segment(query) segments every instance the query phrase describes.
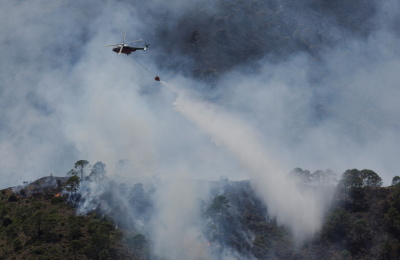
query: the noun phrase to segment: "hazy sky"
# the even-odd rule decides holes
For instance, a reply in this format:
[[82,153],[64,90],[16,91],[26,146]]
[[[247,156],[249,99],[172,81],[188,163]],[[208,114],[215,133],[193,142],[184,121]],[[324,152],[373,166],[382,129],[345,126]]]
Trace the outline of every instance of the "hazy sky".
[[[229,10],[230,17],[221,7],[227,0],[208,5],[195,1],[185,2],[141,1],[136,3],[103,1],[94,2],[44,1],[8,1],[1,3],[0,104],[0,172],[3,177],[2,188],[51,174],[64,175],[78,159],[105,162],[111,171],[120,160],[129,160],[138,172],[148,171],[155,175],[163,167],[173,167],[178,162],[197,170],[196,177],[210,178],[233,173],[232,177],[244,178],[233,157],[212,143],[210,137],[173,110],[174,95],[152,80],[157,73],[165,82],[181,76],[178,84],[213,102],[242,120],[260,133],[262,145],[289,169],[301,167],[311,171],[329,168],[340,174],[349,168],[367,168],[375,170],[389,184],[392,177],[398,174],[399,134],[399,32],[398,3],[394,1],[366,2],[363,8],[339,2],[336,7],[310,1],[296,11],[284,2],[268,2],[274,13],[264,3],[252,17],[242,11]],[[127,30],[127,40],[143,39],[151,44],[148,52],[138,52],[129,56],[116,54],[101,45],[121,42],[123,30]],[[193,71],[208,68],[217,69],[222,66],[225,73],[211,88],[190,76]],[[227,40],[221,43],[212,41],[216,29],[212,28],[207,32],[207,17],[219,17],[225,27]],[[193,43],[189,43],[193,30],[199,33],[197,52],[191,52]],[[234,24],[249,24],[249,38],[236,38],[231,35],[245,35],[241,27]],[[279,37],[287,37],[282,48],[270,32],[277,30]],[[316,52],[298,46],[301,39],[315,46]],[[248,59],[238,60],[232,57],[244,56],[249,45],[253,50]],[[228,59],[229,65],[219,62]],[[354,10],[354,16],[345,16]],[[205,32],[212,38],[206,40]]]

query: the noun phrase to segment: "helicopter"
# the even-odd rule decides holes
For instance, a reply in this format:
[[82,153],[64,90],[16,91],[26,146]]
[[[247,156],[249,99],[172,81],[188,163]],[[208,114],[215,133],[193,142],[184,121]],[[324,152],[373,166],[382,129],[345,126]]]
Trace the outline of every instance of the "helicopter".
[[126,32],[125,30],[123,37],[123,42],[119,44],[104,45],[104,47],[116,46],[118,46],[112,49],[112,50],[117,53],[119,54],[123,53],[128,55],[135,51],[140,50],[146,51],[148,49],[149,45],[150,44],[145,43],[143,47],[134,47],[127,45],[130,43],[141,41],[141,39],[133,41],[126,43],[125,44]]

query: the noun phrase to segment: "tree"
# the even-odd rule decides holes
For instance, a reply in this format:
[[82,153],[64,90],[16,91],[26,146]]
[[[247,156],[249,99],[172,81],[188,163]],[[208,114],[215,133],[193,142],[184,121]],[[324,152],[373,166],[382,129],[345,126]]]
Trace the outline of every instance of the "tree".
[[301,168],[298,167],[294,169],[289,173],[300,181],[306,183],[310,183],[311,179],[311,176],[310,171],[301,169]]
[[399,233],[400,229],[400,214],[398,210],[394,207],[390,207],[387,212],[384,216],[385,219],[387,224],[391,231],[395,233]]
[[110,254],[108,250],[107,249],[103,249],[99,254],[99,260],[107,260],[111,259],[110,256]]
[[349,196],[353,202],[353,206],[360,208],[360,206],[364,206],[363,201],[365,194],[365,189],[363,188],[367,188],[380,187],[382,184],[382,180],[377,173],[371,170],[365,169],[360,171],[356,169],[349,169],[343,174],[341,179],[338,184],[338,189],[346,195],[346,203]]
[[100,162],[96,162],[93,166],[90,173],[90,177],[96,182],[101,181],[103,179],[104,179],[106,173],[105,166],[107,166],[103,163],[99,161]]
[[232,229],[232,218],[229,212],[230,205],[229,204],[229,199],[223,195],[219,195],[214,198],[211,204],[208,208],[206,212],[208,219],[208,226],[206,234],[209,240],[213,241],[216,240],[222,243],[222,240],[226,237],[234,238],[230,235],[234,232]]
[[69,244],[69,249],[73,252],[74,256],[74,259],[76,260],[77,258],[77,251],[81,249],[83,246],[82,242],[78,240],[72,240]]
[[22,243],[20,239],[18,238],[17,238],[13,240],[13,247],[14,251],[18,251],[22,249]]
[[331,242],[335,242],[340,240],[343,239],[347,239],[351,226],[351,221],[350,216],[347,212],[342,209],[341,209],[334,211],[328,215],[323,228],[323,233]]
[[363,179],[361,178],[360,171],[356,169],[351,169],[353,170],[347,170],[343,173],[340,181],[339,182],[338,186],[344,190],[347,191],[352,190],[350,189],[361,188],[363,185]]
[[59,220],[56,214],[52,214],[44,213],[42,216],[41,231],[43,235],[43,239],[48,242],[57,242],[59,239],[58,235],[55,229],[59,221]]
[[355,221],[354,226],[354,231],[356,235],[356,240],[357,238],[358,242],[363,242],[366,240],[369,233],[368,222],[363,219],[359,219]]
[[13,222],[13,221],[10,216],[6,215],[3,219],[3,226],[6,227],[12,224]]
[[78,174],[74,169],[70,169],[72,170],[68,171],[66,175],[69,177],[74,176],[78,176]]
[[210,206],[208,210],[209,213],[214,214],[222,214],[226,213],[226,212],[230,206],[229,205],[229,200],[226,196],[220,195],[213,199],[213,203]]
[[349,260],[353,259],[350,251],[346,250],[343,250],[341,253],[341,259],[345,260]]
[[347,170],[343,173],[341,178],[338,184],[338,190],[344,194],[345,194],[346,199],[346,203],[349,197],[354,204],[355,207],[357,205],[357,201],[359,201],[363,199],[364,195],[362,188],[363,184],[363,179],[361,178],[360,171],[356,169],[351,169],[353,170]]
[[105,221],[100,223],[102,224],[99,227],[99,232],[106,235],[106,245],[108,249],[110,246],[110,235],[113,230],[115,230],[115,226],[114,225],[111,221],[105,220]]
[[142,183],[135,183],[133,187],[130,192],[129,199],[129,201],[134,209],[139,213],[145,213],[149,206],[149,203],[146,196],[144,188]]
[[314,173],[310,175],[310,182],[316,186],[329,186],[333,184],[336,180],[336,173],[329,169],[324,171],[322,170],[318,170],[314,172]]
[[134,259],[136,259],[133,257],[139,258],[140,256],[144,256],[146,252],[147,243],[148,243],[144,235],[142,234],[138,234],[134,236],[130,235],[125,238],[125,242],[132,251],[132,255],[131,258]]
[[75,240],[79,240],[83,235],[82,231],[79,225],[74,223],[70,226],[69,231],[69,237],[71,241]]
[[8,201],[11,202],[16,202],[18,200],[17,196],[13,193],[9,196]]
[[360,174],[363,181],[363,186],[366,187],[380,187],[382,184],[383,183],[381,178],[378,174],[371,170],[365,169],[360,171]]
[[65,189],[70,193],[70,198],[71,196],[72,201],[74,201],[76,192],[79,189],[80,179],[77,175],[73,175],[67,180]]
[[90,163],[86,160],[80,160],[75,163],[75,169],[78,175],[79,173],[81,180],[84,180],[85,174],[85,167]]
[[395,176],[394,178],[393,176],[392,182],[392,186],[394,186],[400,184],[400,176]]
[[388,259],[399,259],[400,249],[400,243],[396,241],[390,241],[386,240],[382,245],[381,243],[380,258],[385,260]]

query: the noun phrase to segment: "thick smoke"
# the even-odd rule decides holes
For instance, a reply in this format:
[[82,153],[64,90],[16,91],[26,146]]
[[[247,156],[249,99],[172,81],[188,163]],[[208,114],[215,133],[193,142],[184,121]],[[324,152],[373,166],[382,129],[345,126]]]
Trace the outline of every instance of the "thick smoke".
[[[339,174],[350,168],[368,168],[377,172],[387,185],[398,172],[399,136],[399,72],[400,67],[398,1],[296,1],[170,1],[86,1],[82,2],[33,0],[0,3],[1,52],[0,75],[0,169],[3,188],[48,175],[64,175],[77,160],[102,161],[107,164],[108,174],[115,179],[151,179],[163,183],[155,194],[154,230],[147,231],[157,235],[154,245],[155,254],[172,259],[210,256],[201,235],[201,220],[195,204],[198,197],[207,198],[207,192],[199,189],[192,180],[218,180],[222,175],[232,179],[250,179],[273,216],[299,236],[307,235],[318,229],[323,211],[322,203],[284,177],[295,166],[313,170],[329,168]],[[151,45],[147,52],[135,52],[129,56],[116,54],[102,45],[121,42],[125,29],[129,41],[141,38]],[[171,87],[178,87],[178,95],[152,79],[158,74]],[[171,226],[183,232],[170,239]],[[183,239],[195,252],[184,251]],[[175,209],[186,212],[174,217]],[[302,212],[294,220],[292,211]],[[105,190],[92,188],[101,193]]]
[[242,165],[247,172],[256,190],[267,204],[270,215],[277,218],[278,222],[290,227],[297,238],[308,236],[317,231],[320,226],[325,208],[323,204],[329,202],[317,199],[322,194],[313,194],[308,191],[304,191],[296,184],[295,180],[288,175],[288,170],[279,163],[273,154],[273,151],[260,145],[260,134],[250,127],[246,121],[236,118],[230,114],[209,103],[200,102],[190,97],[177,88],[163,83],[178,94],[177,99],[174,104],[176,109],[201,129],[211,136],[216,144],[225,147]]

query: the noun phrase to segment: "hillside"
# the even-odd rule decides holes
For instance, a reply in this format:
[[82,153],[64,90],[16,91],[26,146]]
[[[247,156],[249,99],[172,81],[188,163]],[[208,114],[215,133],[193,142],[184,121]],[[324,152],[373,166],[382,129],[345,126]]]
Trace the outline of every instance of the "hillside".
[[[0,191],[0,217],[1,221],[0,232],[0,259],[74,259],[109,259],[111,254],[113,259],[131,259],[136,255],[132,248],[128,248],[122,239],[129,237],[120,230],[115,228],[114,222],[109,218],[97,212],[92,212],[87,215],[76,215],[76,209],[67,200],[67,195],[62,193],[67,177],[49,177],[42,178],[28,185],[22,189],[18,188],[11,188]],[[139,241],[140,237],[132,237]],[[144,243],[144,240],[138,243]]]
[[[224,180],[217,182],[201,183],[210,187],[213,195],[207,200],[198,199],[198,208],[202,218],[201,230],[206,250],[212,251],[214,259],[222,259],[229,252],[234,259],[394,259],[400,256],[400,241],[398,235],[400,231],[400,186],[380,187],[379,181],[367,184],[355,185],[355,177],[368,170],[359,171],[354,169],[343,174],[335,193],[333,202],[327,213],[321,230],[313,238],[308,238],[299,244],[293,238],[289,229],[278,224],[274,218],[269,216],[267,208],[257,197],[248,181],[239,182]],[[151,250],[155,239],[150,232],[155,209],[154,200],[157,185],[145,185],[137,183],[129,187],[106,180],[108,189],[91,204],[92,210],[83,215],[76,215],[77,209],[87,200],[94,199],[78,193],[73,202],[65,189],[68,182],[65,178],[50,177],[42,178],[28,185],[24,189],[10,188],[1,191],[0,259],[164,259]],[[298,168],[294,172],[301,175],[307,172]],[[123,195],[128,204],[124,204],[118,194]],[[200,255],[193,259],[203,259]],[[138,233],[139,228],[144,234]],[[352,183],[345,184],[350,179]]]

